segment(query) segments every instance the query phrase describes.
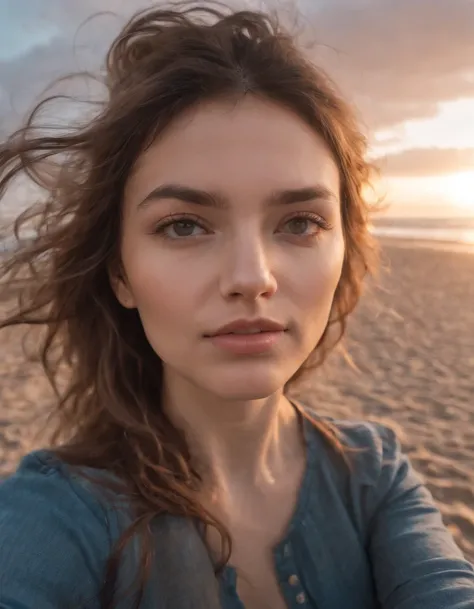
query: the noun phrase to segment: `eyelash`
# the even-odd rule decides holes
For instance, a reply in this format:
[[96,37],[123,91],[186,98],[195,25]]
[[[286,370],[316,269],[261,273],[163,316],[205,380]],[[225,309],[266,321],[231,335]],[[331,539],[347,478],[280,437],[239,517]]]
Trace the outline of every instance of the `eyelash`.
[[187,237],[181,237],[173,238],[166,235],[166,229],[180,222],[185,222],[194,223],[201,228],[206,229],[202,221],[199,217],[188,214],[176,214],[169,216],[157,224],[154,229],[153,233],[172,240],[179,240]]
[[[159,235],[165,238],[177,241],[192,238],[194,236],[180,237],[170,237],[165,233],[166,229],[175,224],[181,222],[185,222],[194,223],[202,229],[207,230],[202,221],[199,217],[188,214],[173,214],[175,215],[169,216],[154,226],[153,234]],[[283,223],[284,224],[296,219],[304,219],[310,221],[324,231],[330,230],[332,227],[327,221],[317,214],[310,212],[298,212],[293,215],[285,219]],[[318,233],[309,235],[305,234],[299,235],[297,234],[291,235],[295,237],[317,237]]]

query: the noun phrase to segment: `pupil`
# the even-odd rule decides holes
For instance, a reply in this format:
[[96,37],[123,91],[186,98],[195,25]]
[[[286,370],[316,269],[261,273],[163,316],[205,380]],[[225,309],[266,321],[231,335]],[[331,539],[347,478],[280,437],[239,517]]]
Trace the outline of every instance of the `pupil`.
[[300,234],[306,232],[308,225],[308,220],[304,218],[295,218],[291,220],[290,220],[289,224],[290,232],[293,234]]
[[175,233],[179,236],[188,236],[192,235],[194,228],[194,223],[189,221],[179,221],[175,223]]

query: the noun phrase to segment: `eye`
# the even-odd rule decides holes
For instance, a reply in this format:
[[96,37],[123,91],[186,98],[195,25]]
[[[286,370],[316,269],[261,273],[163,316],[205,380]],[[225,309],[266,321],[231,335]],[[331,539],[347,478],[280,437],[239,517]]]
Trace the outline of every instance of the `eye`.
[[[200,231],[204,230],[195,222],[191,220],[179,220],[175,221],[167,227],[169,236],[178,237],[186,237],[193,236]],[[174,235],[170,234],[174,232]]]
[[311,228],[314,228],[314,223],[310,222],[307,218],[296,217],[288,221],[286,225],[288,228],[288,232],[295,235],[304,234]]
[[287,219],[284,223],[282,232],[296,236],[313,236],[319,233],[322,229],[326,228],[326,222],[320,217],[313,214],[300,214]]
[[166,238],[177,240],[191,237],[195,237],[207,233],[206,229],[200,225],[197,221],[190,218],[176,218],[166,220],[155,228],[155,234],[159,234]]

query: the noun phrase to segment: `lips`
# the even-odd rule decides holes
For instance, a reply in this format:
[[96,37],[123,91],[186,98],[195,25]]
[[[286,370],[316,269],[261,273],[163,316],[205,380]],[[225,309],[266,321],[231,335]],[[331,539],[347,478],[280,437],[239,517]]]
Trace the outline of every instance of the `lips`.
[[206,335],[210,337],[228,335],[250,335],[268,332],[282,332],[286,330],[285,326],[271,319],[260,318],[253,320],[236,320],[219,328],[214,332]]
[[260,318],[253,320],[237,320],[221,327],[216,331],[206,336],[210,343],[222,353],[225,352],[233,357],[256,356],[262,356],[266,354],[276,353],[278,346],[283,339],[287,328],[281,324],[273,320]]

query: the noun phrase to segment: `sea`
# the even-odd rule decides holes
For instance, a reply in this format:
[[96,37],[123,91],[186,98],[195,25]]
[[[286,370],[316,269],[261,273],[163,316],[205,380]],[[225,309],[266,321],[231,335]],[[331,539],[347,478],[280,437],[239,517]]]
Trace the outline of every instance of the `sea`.
[[424,246],[456,251],[474,251],[474,216],[461,218],[379,218],[373,225],[371,229],[374,235],[383,239],[395,240],[408,245]]

